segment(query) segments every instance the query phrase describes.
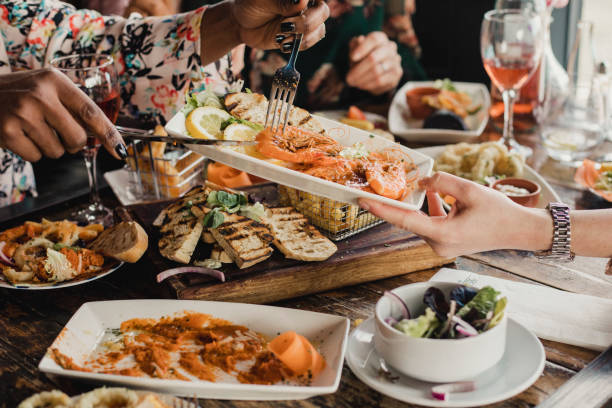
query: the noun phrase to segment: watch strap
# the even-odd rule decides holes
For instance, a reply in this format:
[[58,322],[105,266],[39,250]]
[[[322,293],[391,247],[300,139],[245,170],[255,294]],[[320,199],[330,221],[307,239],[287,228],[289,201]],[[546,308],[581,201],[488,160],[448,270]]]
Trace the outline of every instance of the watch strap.
[[571,231],[570,208],[566,204],[554,202],[547,205],[546,209],[550,212],[553,222],[553,237],[551,249],[547,251],[542,251],[536,252],[536,256],[540,258],[544,258],[571,261],[574,259],[574,255],[571,251]]

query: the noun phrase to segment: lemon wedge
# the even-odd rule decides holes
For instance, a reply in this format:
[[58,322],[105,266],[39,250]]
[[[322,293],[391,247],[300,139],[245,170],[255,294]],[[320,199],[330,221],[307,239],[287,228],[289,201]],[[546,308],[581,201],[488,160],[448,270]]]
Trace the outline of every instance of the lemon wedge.
[[231,118],[230,114],[224,110],[213,107],[198,107],[189,114],[186,120],[185,125],[190,135],[196,138],[207,139],[221,139],[223,135],[223,131],[221,131],[221,126],[223,122]]

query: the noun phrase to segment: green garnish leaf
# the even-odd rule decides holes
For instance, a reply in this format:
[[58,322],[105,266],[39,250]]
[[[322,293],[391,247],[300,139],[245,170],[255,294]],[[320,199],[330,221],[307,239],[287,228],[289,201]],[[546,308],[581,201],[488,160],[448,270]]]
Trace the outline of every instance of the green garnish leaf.
[[489,311],[494,311],[496,304],[496,299],[500,292],[498,292],[490,286],[486,286],[481,289],[477,293],[472,300],[471,300],[466,304],[457,312],[457,316],[462,317],[464,316],[473,309],[477,310],[482,317],[486,316]]
[[247,120],[234,117],[232,117],[222,122],[220,129],[222,130],[226,130],[225,129],[232,124],[236,123],[245,125],[253,129],[254,130],[259,131],[263,130],[263,126],[259,124],[251,122]]
[[204,217],[203,222],[202,220],[204,226],[208,228],[216,228],[220,226],[224,221],[224,217],[223,213],[220,212],[220,208],[218,207],[212,210]]
[[423,315],[413,319],[405,319],[394,325],[396,329],[412,337],[429,337],[440,324],[434,311],[428,307]]
[[60,243],[56,243],[52,246],[55,251],[59,251],[64,248],[67,248],[74,251],[78,251],[83,248],[68,245],[66,244]]

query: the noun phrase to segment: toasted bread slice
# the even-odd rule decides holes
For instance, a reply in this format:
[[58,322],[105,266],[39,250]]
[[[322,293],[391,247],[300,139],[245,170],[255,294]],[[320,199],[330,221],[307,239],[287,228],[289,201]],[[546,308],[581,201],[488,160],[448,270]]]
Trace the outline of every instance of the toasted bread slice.
[[137,223],[132,220],[127,222],[122,222],[104,231],[89,245],[89,249],[95,251],[104,255],[124,262],[133,263],[137,262],[142,256],[148,247],[148,236],[144,229]]
[[210,258],[214,260],[216,260],[222,263],[233,263],[233,261],[220,245],[217,244],[216,243],[211,251]]
[[179,213],[174,216],[165,224],[161,227],[161,237],[158,244],[161,255],[171,260],[184,264],[188,264],[200,238],[203,227],[201,218],[190,216],[184,216]]
[[203,207],[212,188],[205,186],[198,186],[187,192],[182,198],[175,201],[161,211],[152,223],[153,226],[160,227],[165,224],[167,224],[174,215],[178,213],[184,213],[190,209],[190,207],[195,206]]
[[216,241],[209,229],[210,228],[204,228],[201,237],[201,239],[204,243],[209,244],[216,244]]
[[314,226],[310,224],[307,218],[292,207],[267,208],[266,215],[266,221],[274,238],[274,244],[287,258],[305,261],[322,261],[327,259],[337,251],[336,245],[331,241],[320,233]]
[[[232,116],[263,125],[265,122],[268,105],[266,97],[260,94],[250,93],[230,93],[225,96],[224,102],[227,109]],[[297,107],[293,107],[290,113],[288,120],[289,125],[303,128],[318,133],[324,134],[325,131],[322,125],[307,111]]]
[[210,230],[217,242],[237,265],[241,269],[247,268],[270,257],[273,251],[269,244],[273,239],[268,228],[264,225],[246,217],[235,214],[225,214],[225,221],[218,227]]

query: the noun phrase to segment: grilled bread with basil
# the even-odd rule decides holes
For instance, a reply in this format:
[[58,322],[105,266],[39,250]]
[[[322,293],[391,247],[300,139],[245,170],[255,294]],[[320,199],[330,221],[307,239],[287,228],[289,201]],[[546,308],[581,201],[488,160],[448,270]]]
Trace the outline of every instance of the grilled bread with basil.
[[310,224],[307,218],[292,207],[281,207],[277,208],[269,208],[266,212],[266,223],[269,227],[274,239],[274,244],[287,258],[305,261],[322,261],[327,259],[333,255],[337,250],[336,245],[331,241],[320,233],[314,226]]
[[225,214],[224,222],[216,228],[211,228],[210,231],[218,243],[229,256],[237,265],[241,269],[247,268],[268,258],[272,255],[273,250],[269,244],[274,240],[267,226],[263,224],[246,217],[235,214]]
[[[264,125],[268,106],[267,98],[263,95],[254,93],[230,93],[225,96],[224,103],[229,113],[237,118],[244,119],[257,124]],[[322,125],[306,110],[294,106],[291,111],[288,120],[289,125],[303,128],[318,133],[324,134],[325,131]]]

